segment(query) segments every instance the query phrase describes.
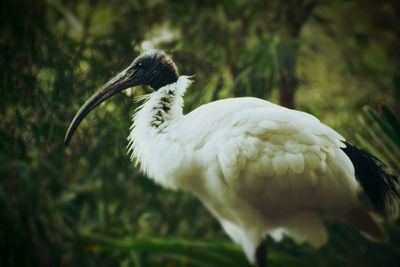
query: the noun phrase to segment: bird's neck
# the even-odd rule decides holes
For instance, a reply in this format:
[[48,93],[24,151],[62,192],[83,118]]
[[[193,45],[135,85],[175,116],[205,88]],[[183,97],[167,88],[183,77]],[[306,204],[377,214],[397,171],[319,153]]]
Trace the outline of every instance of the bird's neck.
[[128,148],[131,153],[131,157],[136,159],[136,162],[140,164],[142,171],[153,177],[158,176],[150,171],[150,164],[154,162],[155,156],[165,146],[173,145],[167,143],[169,139],[167,137],[172,125],[181,119],[183,115],[182,111],[183,107],[183,96],[186,89],[191,82],[188,76],[180,76],[176,82],[165,86],[147,96],[145,102],[138,110],[134,116],[130,134],[128,138],[129,143]]
[[148,96],[146,101],[136,114],[134,118],[134,127],[144,127],[150,129],[156,130],[156,132],[163,132],[170,123],[181,116],[182,116],[183,100],[183,96],[187,88],[191,82],[187,76],[180,76],[176,82],[165,86],[159,89]]

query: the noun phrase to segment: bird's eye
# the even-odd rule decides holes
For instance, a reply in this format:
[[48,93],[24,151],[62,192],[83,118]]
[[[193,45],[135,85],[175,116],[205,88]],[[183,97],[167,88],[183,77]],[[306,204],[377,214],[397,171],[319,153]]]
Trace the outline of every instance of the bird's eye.
[[137,65],[137,67],[142,68],[143,68],[144,64],[141,62],[140,61]]

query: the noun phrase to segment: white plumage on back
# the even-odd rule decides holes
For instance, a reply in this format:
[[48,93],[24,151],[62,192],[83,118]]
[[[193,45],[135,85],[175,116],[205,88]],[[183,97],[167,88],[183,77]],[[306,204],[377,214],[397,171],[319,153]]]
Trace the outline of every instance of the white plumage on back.
[[309,114],[285,108],[263,100],[248,97],[220,100],[202,106],[186,115],[182,114],[182,97],[190,82],[187,76],[180,76],[177,82],[163,87],[148,96],[140,110],[136,113],[129,138],[129,150],[140,165],[141,169],[150,177],[165,187],[190,191],[200,198],[207,207],[218,219],[230,237],[242,246],[248,258],[253,262],[256,248],[268,233],[277,240],[285,233],[300,243],[306,241],[317,247],[323,245],[328,238],[321,220],[334,217],[340,218],[353,209],[359,208],[360,203],[357,197],[360,187],[355,178],[353,164],[342,150],[344,138]]

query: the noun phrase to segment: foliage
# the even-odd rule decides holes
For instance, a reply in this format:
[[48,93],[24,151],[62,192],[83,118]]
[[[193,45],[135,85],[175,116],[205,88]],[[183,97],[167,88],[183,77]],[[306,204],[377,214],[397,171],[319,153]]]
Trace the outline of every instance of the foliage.
[[393,169],[398,175],[400,172],[400,165],[399,161],[400,155],[400,121],[392,111],[386,106],[382,104],[380,114],[370,108],[366,107],[364,111],[365,113],[364,117],[360,117],[361,122],[364,124],[365,132],[364,136],[359,134],[356,136],[361,145],[366,148],[372,153]]
[[[384,100],[395,112],[399,111],[399,12],[398,6],[390,1],[383,4],[370,1],[241,1],[183,1],[101,0],[80,1],[40,0],[1,1],[0,32],[1,70],[0,111],[0,266],[150,266],[205,266],[215,266],[232,257],[245,267],[246,262],[238,247],[230,243],[218,224],[195,198],[185,193],[165,191],[141,175],[126,156],[126,137],[135,105],[131,96],[118,95],[95,111],[83,122],[70,147],[64,147],[62,141],[69,122],[82,103],[101,85],[130,62],[146,44],[164,49],[173,55],[183,74],[196,74],[195,82],[185,99],[189,110],[205,102],[224,97],[249,95],[278,100],[282,87],[282,74],[287,73],[294,104],[303,110],[313,113],[351,139],[355,139],[360,126],[355,117],[366,103],[374,107]],[[373,266],[377,265],[394,266],[398,263],[400,237],[398,225],[389,222],[386,226],[392,239],[386,244],[376,244],[367,240],[350,228],[337,223],[329,223],[330,243],[321,250],[315,250],[306,245],[297,246],[288,238],[278,244],[270,240],[272,266]],[[375,137],[367,141],[385,158],[398,161],[398,155],[379,148],[385,137],[374,125]],[[364,129],[360,136],[371,131]]]

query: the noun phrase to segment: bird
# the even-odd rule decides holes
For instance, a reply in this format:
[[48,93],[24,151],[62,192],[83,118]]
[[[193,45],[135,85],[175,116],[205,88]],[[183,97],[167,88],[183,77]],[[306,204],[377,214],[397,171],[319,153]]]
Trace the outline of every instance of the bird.
[[344,137],[308,113],[284,107],[259,98],[243,97],[223,99],[202,105],[187,114],[183,114],[184,93],[192,83],[192,76],[179,75],[178,70],[171,56],[160,50],[149,50],[142,53],[125,69],[104,85],[87,100],[76,114],[67,131],[64,142],[68,145],[79,124],[96,106],[117,93],[134,86],[146,86],[152,89],[151,93],[141,96],[142,104],[134,113],[128,139],[127,151],[131,158],[144,174],[164,188],[187,191],[198,197],[220,224],[229,237],[242,248],[249,262],[258,267],[266,267],[268,251],[265,240],[269,236],[278,241],[286,235],[299,244],[308,243],[317,249],[328,242],[328,234],[323,222],[327,220],[338,220],[351,225],[372,240],[381,241],[388,237],[381,225],[382,219],[393,220],[399,217],[400,203],[400,191],[396,176],[384,163],[364,150],[347,142]]

